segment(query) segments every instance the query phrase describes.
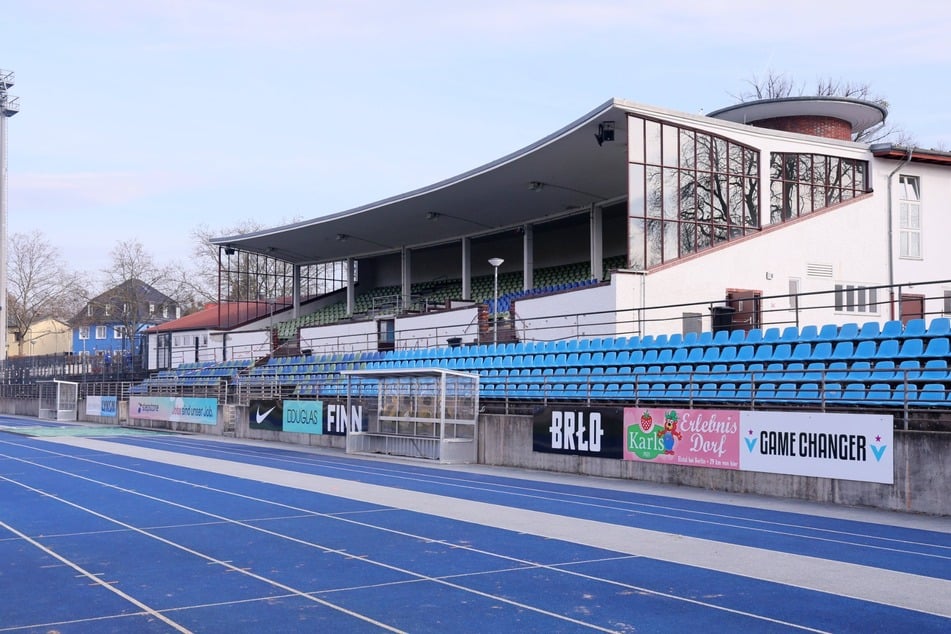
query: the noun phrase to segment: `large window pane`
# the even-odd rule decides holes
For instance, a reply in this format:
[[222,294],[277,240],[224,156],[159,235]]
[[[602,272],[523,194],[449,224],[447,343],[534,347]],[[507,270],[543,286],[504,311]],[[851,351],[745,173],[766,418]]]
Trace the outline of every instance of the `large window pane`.
[[647,120],[645,130],[645,145],[646,163],[653,165],[661,165],[661,125],[657,122]]
[[644,120],[640,118],[629,116],[628,121],[629,148],[630,156],[630,161],[636,163],[643,163],[645,154],[644,146],[645,142],[644,124]]

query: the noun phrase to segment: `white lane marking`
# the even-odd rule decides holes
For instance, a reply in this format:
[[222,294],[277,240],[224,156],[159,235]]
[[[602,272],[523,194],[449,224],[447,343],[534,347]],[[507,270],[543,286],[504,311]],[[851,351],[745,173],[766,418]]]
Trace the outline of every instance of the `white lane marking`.
[[110,591],[136,606],[146,613],[162,621],[179,632],[190,633],[191,631],[141,601],[104,581],[96,574],[90,572],[79,565],[33,539],[0,519],[0,527],[6,530],[48,555],[58,560],[76,571],[81,575],[88,578],[98,585]]
[[[0,475],[0,479],[21,487],[43,496],[118,525],[128,530],[155,540],[232,571],[237,572],[295,595],[325,606],[392,632],[401,632],[398,629],[314,596],[277,581],[235,566],[223,560],[218,559],[129,524],[55,495],[17,481],[12,480]],[[80,476],[18,458],[12,459],[91,482],[97,482],[93,479]],[[136,493],[107,483],[99,482],[105,486],[129,493]]]
[[[919,542],[827,528],[704,511],[692,509],[578,494],[533,487],[494,483],[488,487],[486,482],[431,474],[421,477],[412,477],[392,468],[380,468],[362,464],[357,468],[343,466],[336,461],[325,458],[326,462],[277,458],[246,451],[229,452],[202,446],[203,450],[228,456],[235,453],[282,463],[316,466],[348,473],[365,474],[369,471],[395,479],[431,484],[435,480],[452,487],[470,490],[499,492],[500,488],[514,490],[504,492],[508,495],[538,499],[545,495],[556,495],[564,497],[546,497],[542,499],[580,506],[619,511],[759,532],[839,543],[864,548],[876,549],[918,556],[951,559],[947,556],[861,542],[852,542],[841,539],[825,538],[797,533],[681,516],[672,512],[746,522],[753,524],[789,528],[870,540],[951,551],[951,547],[935,543]],[[819,517],[819,519],[830,519],[855,523],[865,523],[861,521]],[[162,444],[166,442],[150,439],[143,440],[152,444]],[[899,527],[927,533],[929,529]],[[783,514],[803,515],[792,511],[774,511]],[[167,443],[174,447],[180,445],[189,446],[189,443]],[[652,510],[648,512],[631,507],[644,507]],[[668,512],[658,512],[652,509],[657,509]]]
[[951,581],[869,566],[685,536],[672,540],[668,533],[448,497],[240,463],[91,439],[63,437],[41,441],[115,454],[314,492],[499,528],[707,569],[945,617],[951,617]]
[[[177,479],[85,458],[49,452],[81,461],[139,474],[149,478],[165,480],[257,502],[289,509],[389,533],[439,544],[521,564],[525,569],[536,568],[564,574],[699,606],[705,608],[812,632],[822,632],[803,625],[776,619],[771,617],[646,588],[544,564],[418,535],[337,516],[292,506]],[[587,627],[603,631],[611,631],[592,624],[579,621],[566,616],[446,581],[446,577],[434,577],[367,558],[356,556],[346,551],[331,548],[209,512],[176,502],[147,494],[26,460],[13,458],[34,466],[173,506],[309,547],[363,561],[370,564],[464,591]]]

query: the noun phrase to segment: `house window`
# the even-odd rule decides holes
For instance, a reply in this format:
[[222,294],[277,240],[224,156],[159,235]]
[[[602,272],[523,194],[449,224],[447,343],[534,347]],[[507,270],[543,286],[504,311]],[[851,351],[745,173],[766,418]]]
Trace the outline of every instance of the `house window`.
[[78,330],[78,336],[80,340],[89,340],[89,326],[81,326]]
[[920,183],[919,178],[915,176],[901,175],[899,181],[900,235],[900,258],[917,259],[922,258],[921,247],[921,226]]
[[114,339],[123,339],[125,335],[125,327],[120,325],[114,326]]
[[100,326],[96,326],[95,333],[95,339],[106,339],[106,326],[102,325]]
[[168,318],[169,313],[169,309],[167,305],[163,305],[162,310],[162,317],[164,318]]
[[93,306],[92,304],[88,304],[87,307],[87,316],[93,316],[93,310],[94,312]]
[[105,316],[109,316],[111,312],[111,307],[109,304],[105,304],[103,307],[104,314]]
[[943,313],[946,315],[951,315],[951,290],[945,290],[943,293]]
[[154,314],[155,312],[155,306],[154,302],[150,302],[148,306],[150,316]]
[[878,313],[877,300],[877,289],[859,285],[845,284],[835,284],[835,311],[840,312]]

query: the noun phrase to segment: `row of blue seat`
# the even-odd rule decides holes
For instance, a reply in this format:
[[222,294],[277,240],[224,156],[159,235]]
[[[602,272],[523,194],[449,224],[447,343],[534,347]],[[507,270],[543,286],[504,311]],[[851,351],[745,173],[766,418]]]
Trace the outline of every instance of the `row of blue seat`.
[[669,348],[660,349],[584,352],[573,352],[475,357],[436,357],[425,359],[386,359],[365,364],[366,369],[405,369],[435,367],[476,371],[488,368],[626,366],[639,366],[687,363],[782,362],[892,360],[946,358],[951,354],[951,337],[937,337],[926,341],[920,337],[902,340],[891,339],[878,342],[870,340],[861,341],[857,345],[850,341],[789,344],[785,343],[717,347]]
[[706,383],[698,385],[671,383],[526,383],[488,383],[482,389],[482,397],[500,399],[553,400],[566,399],[668,404],[687,402],[694,406],[699,403],[770,404],[782,404],[786,405],[823,403],[829,405],[885,405],[942,406],[948,404],[948,387],[939,383],[927,383],[922,386],[884,383],[744,383]]
[[929,323],[924,319],[914,319],[905,324],[898,320],[888,321],[883,324],[873,320],[860,325],[852,322],[841,325],[830,324],[820,327],[812,325],[796,327],[739,330],[650,336],[585,338],[554,341],[530,341],[514,343],[473,345],[395,350],[385,354],[380,361],[396,361],[406,359],[420,359],[467,357],[484,357],[568,353],[623,351],[692,347],[699,348],[767,344],[831,343],[850,342],[857,346],[864,341],[920,339],[925,342],[936,337],[951,337],[951,318],[937,316]]

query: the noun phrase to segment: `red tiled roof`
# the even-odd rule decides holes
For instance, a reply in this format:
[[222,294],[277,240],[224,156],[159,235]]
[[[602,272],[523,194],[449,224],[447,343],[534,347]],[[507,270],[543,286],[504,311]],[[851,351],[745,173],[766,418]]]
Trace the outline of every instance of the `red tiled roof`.
[[176,320],[170,321],[148,329],[148,333],[206,329],[228,329],[287,310],[292,305],[286,300],[280,300],[275,303],[262,301],[256,302],[227,302],[220,304],[209,304],[203,309]]

